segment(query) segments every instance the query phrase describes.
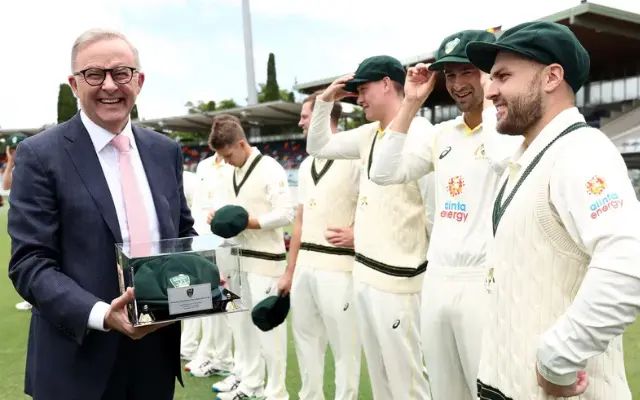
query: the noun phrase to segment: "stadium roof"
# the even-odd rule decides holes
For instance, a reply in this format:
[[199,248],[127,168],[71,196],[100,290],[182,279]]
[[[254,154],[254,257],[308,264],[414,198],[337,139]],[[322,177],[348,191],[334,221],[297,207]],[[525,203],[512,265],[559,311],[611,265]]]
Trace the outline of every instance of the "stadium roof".
[[[160,132],[173,131],[185,131],[206,134],[210,132],[213,118],[217,115],[224,114],[230,114],[239,118],[244,128],[257,127],[264,127],[297,126],[301,108],[301,104],[282,101],[275,101],[249,106],[238,107],[231,109],[162,118],[134,121],[135,125],[146,127]],[[45,130],[48,126],[39,128],[21,129],[0,129],[0,137],[21,133],[29,136]]]
[[[616,79],[640,74],[640,60],[637,49],[640,49],[640,15],[633,13],[592,3],[584,2],[575,7],[556,13],[540,19],[546,21],[557,22],[568,26],[579,39],[590,54],[591,60],[591,68],[589,81],[606,80]],[[444,80],[440,77],[434,91],[425,104],[427,106],[449,104],[453,103],[445,88]],[[326,87],[338,76],[313,81],[296,85],[294,89],[305,94],[309,94]],[[403,62],[406,67],[420,62],[430,63],[434,61],[435,52],[421,54]]]
[[213,119],[216,115],[225,114],[230,114],[238,117],[241,121],[244,128],[255,126],[259,127],[296,125],[298,121],[301,108],[301,104],[281,101],[274,101],[250,106],[236,107],[236,108],[217,111],[163,118],[137,121],[136,124],[159,131],[184,131],[202,133],[209,133]]

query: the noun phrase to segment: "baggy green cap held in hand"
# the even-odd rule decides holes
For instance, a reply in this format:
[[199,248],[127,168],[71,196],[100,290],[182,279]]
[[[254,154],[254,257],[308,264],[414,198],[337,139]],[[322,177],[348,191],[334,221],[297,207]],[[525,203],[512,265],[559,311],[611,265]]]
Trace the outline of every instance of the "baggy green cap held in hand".
[[508,51],[538,62],[545,65],[556,63],[563,67],[565,80],[576,93],[587,80],[590,66],[590,59],[589,54],[569,28],[561,24],[549,22],[527,22],[507,30],[493,43],[475,41],[468,44],[466,50],[469,60],[482,71],[490,72],[499,51]]
[[257,304],[252,311],[252,321],[261,331],[268,331],[282,324],[286,319],[290,306],[290,301],[289,294],[285,296],[271,296],[266,298]]
[[247,228],[249,218],[248,213],[243,207],[234,205],[226,205],[216,211],[210,225],[212,233],[224,238],[230,238],[236,236]]

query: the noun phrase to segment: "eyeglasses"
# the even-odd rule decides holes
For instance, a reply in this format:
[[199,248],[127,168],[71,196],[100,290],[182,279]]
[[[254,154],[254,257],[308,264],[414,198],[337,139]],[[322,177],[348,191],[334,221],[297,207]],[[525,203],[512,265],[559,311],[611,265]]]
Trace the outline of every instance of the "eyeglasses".
[[94,68],[88,68],[74,73],[74,75],[82,75],[85,81],[88,84],[92,86],[99,86],[104,82],[107,73],[110,73],[113,81],[118,84],[127,84],[132,80],[133,74],[138,71],[136,68],[123,66],[108,69]]

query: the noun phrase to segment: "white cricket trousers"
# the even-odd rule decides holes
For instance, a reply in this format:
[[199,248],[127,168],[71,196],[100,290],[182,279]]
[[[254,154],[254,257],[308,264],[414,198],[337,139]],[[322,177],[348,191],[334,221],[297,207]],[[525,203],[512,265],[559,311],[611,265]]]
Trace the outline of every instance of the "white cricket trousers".
[[370,378],[374,400],[431,400],[429,384],[423,362],[419,331],[420,293],[400,294],[381,291],[363,282],[354,281],[355,293],[355,300],[358,328],[366,359]]
[[357,400],[360,372],[361,347],[357,329],[355,309],[353,302],[353,281],[352,272],[328,271],[302,265],[298,265],[295,271],[291,290],[292,314],[292,326],[299,366],[302,386],[299,395],[299,400],[324,400],[323,386],[324,364],[327,342],[331,347],[335,363],[335,400]]
[[[260,392],[264,384],[264,372],[266,363],[267,377],[267,384],[263,392],[267,400],[288,400],[288,394],[285,386],[287,350],[287,337],[286,322],[267,332],[260,331],[251,321],[251,311],[227,314],[232,329],[235,346],[237,367],[235,371],[241,380],[239,389],[246,393]],[[241,295],[252,308],[258,303],[267,297],[277,294],[277,283],[280,277],[270,277],[248,272],[241,272],[243,277]]]
[[447,267],[433,266],[429,264],[423,283],[422,298],[421,325],[422,346],[434,400],[477,400],[477,376],[481,351],[481,345],[487,295],[484,283],[487,271],[486,267]]

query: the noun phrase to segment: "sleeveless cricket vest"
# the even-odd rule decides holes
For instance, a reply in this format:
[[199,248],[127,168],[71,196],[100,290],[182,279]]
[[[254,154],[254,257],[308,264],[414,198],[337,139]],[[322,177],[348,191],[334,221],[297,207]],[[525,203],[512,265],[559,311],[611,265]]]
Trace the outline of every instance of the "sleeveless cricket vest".
[[360,150],[362,166],[359,195],[354,226],[355,250],[354,278],[380,290],[395,293],[416,293],[421,290],[423,276],[427,266],[426,253],[428,242],[427,237],[425,208],[418,182],[414,181],[408,183],[383,186],[376,184],[369,179],[369,173],[371,166],[371,159],[377,142],[381,139],[376,132],[378,124],[373,122],[371,133],[362,141]]
[[[275,277],[282,275],[286,266],[286,253],[282,228],[274,229],[247,229],[237,236],[241,246],[240,257],[242,270],[263,275]],[[238,168],[233,169],[226,184],[232,187],[232,204],[239,205],[245,208],[250,215],[257,216],[270,212],[272,207],[266,196],[265,187],[266,180],[265,175],[269,173],[269,169],[265,167],[270,163],[278,163],[269,156],[258,155],[254,158],[246,161],[251,163],[244,176],[236,176]]]
[[[518,188],[496,226],[495,211],[494,216],[495,239],[489,246],[488,258],[491,269],[487,284],[489,292],[488,311],[482,346],[482,355],[478,378],[479,399],[546,400],[556,398],[545,394],[536,381],[536,355],[541,335],[561,317],[573,301],[587,271],[590,257],[579,248],[561,224],[550,203],[549,184],[554,163],[580,139],[580,133],[569,133],[551,146]],[[612,340],[604,353],[589,360],[586,368],[590,383],[586,393],[574,399],[589,400],[631,400],[625,374],[621,335]],[[504,192],[504,200],[510,194]]]
[[350,248],[337,247],[329,243],[325,237],[327,227],[347,227],[353,225],[357,201],[358,187],[354,187],[354,177],[358,172],[354,167],[355,160],[326,160],[309,157],[299,172],[305,176],[299,176],[299,181],[305,180],[305,193],[300,252],[296,263],[301,267],[310,266],[317,269],[337,271],[351,271],[353,267],[354,250]]

